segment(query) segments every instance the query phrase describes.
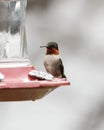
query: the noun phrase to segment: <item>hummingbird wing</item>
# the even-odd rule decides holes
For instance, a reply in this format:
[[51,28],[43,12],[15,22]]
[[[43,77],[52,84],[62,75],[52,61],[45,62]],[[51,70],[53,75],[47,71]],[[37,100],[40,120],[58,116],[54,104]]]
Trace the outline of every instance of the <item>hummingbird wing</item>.
[[62,78],[66,78],[65,74],[64,73],[64,68],[63,63],[61,59],[59,59],[60,64],[59,68],[60,66],[60,71],[62,75]]

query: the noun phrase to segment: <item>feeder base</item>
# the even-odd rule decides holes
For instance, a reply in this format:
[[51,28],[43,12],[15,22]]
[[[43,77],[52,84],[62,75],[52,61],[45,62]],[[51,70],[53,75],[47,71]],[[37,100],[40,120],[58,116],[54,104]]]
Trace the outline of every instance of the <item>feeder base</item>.
[[36,89],[32,88],[24,88],[20,89],[16,88],[12,89],[7,88],[9,89],[1,89],[0,92],[0,101],[25,101],[30,100],[34,101],[38,99],[40,99],[46,95],[50,92],[56,88],[34,88]]
[[29,67],[14,67],[4,68],[0,68],[0,73],[2,73],[5,77],[0,83],[0,101],[22,101],[31,100],[35,100],[39,99],[43,97],[55,89],[59,86],[67,85],[71,84],[67,81],[58,79],[50,81],[44,80],[39,80],[36,78],[34,78],[28,75],[30,71],[36,69],[32,66],[27,66]]

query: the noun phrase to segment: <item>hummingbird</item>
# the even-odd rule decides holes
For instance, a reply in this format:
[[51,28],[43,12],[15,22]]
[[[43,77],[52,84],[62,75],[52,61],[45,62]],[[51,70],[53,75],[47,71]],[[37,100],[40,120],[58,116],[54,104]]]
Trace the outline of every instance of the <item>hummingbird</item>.
[[51,42],[47,43],[47,45],[43,46],[39,46],[41,47],[45,47],[46,49],[46,54],[44,60],[44,64],[46,71],[54,76],[54,77],[59,78],[66,78],[65,74],[64,73],[64,68],[63,63],[60,57],[59,56],[59,51],[58,44],[55,42]]

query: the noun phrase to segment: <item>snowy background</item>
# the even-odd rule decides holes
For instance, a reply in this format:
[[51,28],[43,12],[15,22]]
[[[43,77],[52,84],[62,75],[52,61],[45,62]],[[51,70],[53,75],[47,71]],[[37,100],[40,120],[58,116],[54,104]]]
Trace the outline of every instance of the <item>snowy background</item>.
[[104,130],[104,74],[104,0],[28,0],[27,12],[26,23],[27,36],[29,57],[33,65],[39,70],[44,70],[43,60],[45,53],[45,49],[40,49],[40,45],[44,45],[51,41],[56,41],[59,45],[60,51],[60,55],[63,61],[65,68],[65,73],[72,85],[65,87],[61,87],[57,89],[45,97],[40,100],[34,102],[30,101],[24,102],[16,102],[0,103],[0,130]]

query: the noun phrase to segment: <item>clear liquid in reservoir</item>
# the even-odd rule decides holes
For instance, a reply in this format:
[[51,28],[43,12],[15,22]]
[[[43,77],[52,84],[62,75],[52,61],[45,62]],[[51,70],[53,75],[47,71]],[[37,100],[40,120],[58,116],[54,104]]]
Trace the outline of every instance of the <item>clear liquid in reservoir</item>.
[[26,8],[27,0],[1,0],[0,3],[0,67],[9,66],[25,66],[30,64],[30,62],[28,58],[27,49],[26,33],[25,26],[25,18]]

